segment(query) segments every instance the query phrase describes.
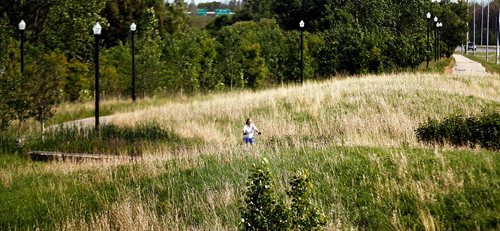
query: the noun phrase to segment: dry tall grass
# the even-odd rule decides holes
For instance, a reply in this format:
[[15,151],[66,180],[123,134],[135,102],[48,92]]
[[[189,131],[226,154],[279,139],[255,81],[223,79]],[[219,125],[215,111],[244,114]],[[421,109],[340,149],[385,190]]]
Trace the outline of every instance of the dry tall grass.
[[[286,138],[289,144],[297,146],[306,146],[323,144],[332,145],[397,146],[404,144],[414,146],[418,145],[414,135],[414,129],[428,117],[440,118],[459,111],[468,114],[479,113],[486,104],[500,105],[500,80],[497,76],[489,78],[479,77],[455,77],[431,74],[399,74],[397,75],[365,76],[357,78],[336,79],[324,82],[310,82],[302,86],[294,86],[256,92],[246,92],[230,93],[202,100],[198,99],[191,102],[169,103],[163,106],[136,112],[116,115],[111,118],[115,124],[131,124],[151,120],[159,121],[164,127],[171,128],[181,136],[200,138],[208,144],[205,148],[218,150],[236,146],[241,143],[241,128],[246,117],[252,117],[263,134],[259,141],[266,143]],[[154,150],[161,153],[163,150]]]
[[[309,82],[302,86],[292,86],[254,92],[249,91],[211,96],[180,102],[171,101],[162,106],[111,116],[110,122],[120,125],[130,125],[154,120],[183,137],[201,139],[202,143],[183,149],[171,150],[165,146],[152,146],[145,152],[144,161],[124,178],[131,179],[151,178],[171,171],[162,160],[177,158],[176,169],[193,169],[204,165],[203,160],[197,159],[199,155],[212,154],[222,165],[250,155],[260,156],[264,152],[280,153],[280,149],[291,147],[299,150],[303,148],[323,149],[332,146],[419,146],[414,135],[414,129],[428,117],[441,118],[458,111],[468,114],[477,114],[487,105],[498,107],[500,103],[500,78],[496,76],[490,78],[478,77],[457,77],[429,74],[399,74],[338,79],[322,82]],[[104,211],[86,218],[76,216],[60,225],[58,229],[69,230],[236,230],[235,224],[229,224],[216,213],[219,208],[237,203],[244,190],[215,179],[224,186],[216,189],[207,187],[204,191],[188,190],[183,196],[186,202],[196,201],[195,208],[187,208],[188,204],[174,204],[170,201],[160,203],[159,198],[145,198],[140,189],[120,186],[120,197]],[[451,169],[439,151],[434,154],[442,167],[433,170],[425,179],[415,180],[411,172],[425,172],[429,170],[408,163],[409,155],[398,150],[390,151],[390,157],[397,169],[397,177],[387,175],[388,169],[377,154],[366,153],[371,163],[375,163],[378,170],[373,201],[397,199],[401,192],[413,192],[421,205],[433,200],[433,195],[438,192],[462,188],[464,179]],[[73,183],[89,185],[105,182],[112,182],[116,167],[130,163],[114,163],[54,164],[20,166],[13,171],[0,171],[0,182],[7,188],[15,178],[43,173],[68,174],[78,174]],[[342,203],[341,194],[333,189],[334,204],[326,206],[335,211],[335,216],[328,224],[328,230],[356,229],[349,217],[349,211]],[[241,129],[246,117],[252,117],[263,134],[255,147],[247,147],[242,144]],[[427,230],[437,230],[437,222],[426,207],[418,210],[418,218]],[[210,219],[191,226],[188,215],[194,209],[202,212]],[[349,158],[348,152],[324,157],[333,165],[338,164]],[[393,229],[404,229],[397,210],[389,215]],[[317,173],[324,167],[321,160],[314,159],[304,164]],[[341,182],[338,175],[328,175],[325,182]],[[285,174],[279,187],[285,189],[287,176]],[[164,185],[176,185],[169,178]],[[156,207],[162,207],[165,211],[158,213]],[[479,176],[478,181],[487,181]],[[161,189],[167,186],[155,186]],[[495,162],[490,169],[495,169]]]

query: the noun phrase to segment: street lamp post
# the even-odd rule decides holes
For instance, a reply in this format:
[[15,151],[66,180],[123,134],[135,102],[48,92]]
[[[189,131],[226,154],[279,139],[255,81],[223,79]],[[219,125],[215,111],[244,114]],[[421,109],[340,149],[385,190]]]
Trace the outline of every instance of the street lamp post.
[[437,60],[437,27],[438,23],[437,25],[438,19],[436,15],[434,18],[435,27],[434,30],[434,58],[435,63]]
[[441,36],[442,26],[442,22],[438,22],[437,26],[438,30],[438,60],[442,57],[442,53]]
[[132,99],[134,103],[136,100],[136,74],[135,55],[135,41],[134,37],[135,37],[136,28],[137,28],[135,23],[132,23],[130,27],[131,33],[131,40],[132,58]]
[[430,45],[430,28],[431,14],[429,11],[426,16],[427,18],[427,51],[426,60],[427,64],[426,67],[429,68],[429,61]]
[[95,52],[94,56],[95,66],[95,130],[99,132],[99,102],[100,94],[99,79],[100,75],[99,70],[99,41],[99,37],[101,33],[102,28],[99,23],[96,23],[93,28],[93,31],[95,39]]
[[26,24],[24,20],[21,20],[18,26],[20,33],[20,43],[21,67],[21,77],[25,76],[24,75],[24,32],[26,28]]
[[303,33],[305,25],[304,21],[302,19],[299,24],[300,28],[301,36],[301,77],[300,81],[302,85],[303,84],[304,78],[304,59],[303,55],[304,45]]

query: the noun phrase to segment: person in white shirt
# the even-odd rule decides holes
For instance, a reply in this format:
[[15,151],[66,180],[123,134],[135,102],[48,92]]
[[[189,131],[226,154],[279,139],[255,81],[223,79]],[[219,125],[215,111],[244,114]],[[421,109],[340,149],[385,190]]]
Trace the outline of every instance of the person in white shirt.
[[254,135],[255,135],[255,132],[260,135],[261,133],[257,128],[250,118],[248,118],[243,128],[243,130],[244,140],[246,144],[254,144],[256,143]]

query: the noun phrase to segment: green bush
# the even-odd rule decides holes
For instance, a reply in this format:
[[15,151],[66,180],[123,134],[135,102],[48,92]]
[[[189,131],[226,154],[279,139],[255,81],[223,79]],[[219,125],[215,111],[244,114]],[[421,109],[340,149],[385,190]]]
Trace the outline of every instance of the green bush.
[[472,116],[466,117],[463,115],[453,115],[446,118],[441,122],[434,119],[429,118],[426,123],[418,127],[415,131],[418,141],[428,144],[436,144],[441,145],[445,143],[448,143],[455,146],[469,146],[474,147],[478,145],[484,148],[494,150],[500,150],[500,116],[499,112],[494,111],[492,112],[486,112],[477,117]]
[[241,230],[322,230],[326,223],[325,216],[311,203],[310,196],[312,188],[312,184],[308,176],[307,172],[303,171],[292,177],[290,183],[291,189],[286,193],[291,199],[291,205],[287,206],[286,202],[276,195],[272,186],[273,177],[270,172],[268,164],[265,158],[261,166],[257,166],[253,171],[247,182],[247,189],[245,195],[245,205],[241,209]]
[[43,135],[43,139],[37,137],[28,141],[27,145],[30,150],[59,151],[61,152],[84,153],[107,154],[121,155],[125,154],[132,155],[141,155],[146,144],[154,142],[156,143],[160,142],[174,145],[181,144],[189,144],[190,142],[182,139],[173,132],[165,130],[155,123],[137,124],[132,127],[121,127],[114,125],[107,125],[101,126],[98,132],[92,127],[62,127],[58,129],[54,129],[47,132]]

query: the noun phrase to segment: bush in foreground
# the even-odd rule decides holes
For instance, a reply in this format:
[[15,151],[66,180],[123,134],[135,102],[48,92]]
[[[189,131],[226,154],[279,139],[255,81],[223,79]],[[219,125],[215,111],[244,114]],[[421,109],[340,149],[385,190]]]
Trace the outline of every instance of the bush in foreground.
[[245,194],[245,204],[241,211],[242,223],[241,230],[321,230],[326,224],[325,216],[312,204],[309,197],[312,189],[312,184],[306,171],[302,171],[293,176],[290,182],[291,189],[287,193],[291,200],[291,205],[289,206],[275,194],[272,185],[273,178],[269,170],[267,160],[264,160],[261,166],[256,167],[247,182],[247,190]]

